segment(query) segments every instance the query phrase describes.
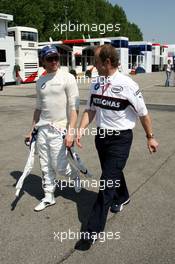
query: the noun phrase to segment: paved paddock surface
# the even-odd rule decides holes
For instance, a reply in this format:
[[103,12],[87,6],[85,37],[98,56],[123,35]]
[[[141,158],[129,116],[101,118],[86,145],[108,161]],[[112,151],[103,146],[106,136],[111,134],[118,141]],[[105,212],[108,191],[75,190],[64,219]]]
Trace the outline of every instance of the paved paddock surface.
[[[15,200],[15,184],[22,172],[29,150],[24,146],[23,139],[30,126],[35,103],[35,91],[34,84],[4,87],[4,91],[0,93],[0,121],[1,125],[0,134],[0,217],[1,221],[0,236],[0,264],[56,264],[63,263],[70,264],[107,263],[130,264],[175,264],[175,258],[175,181],[175,87],[164,88],[165,73],[152,73],[132,77],[139,83],[154,122],[154,132],[160,143],[159,153],[152,155],[147,152],[145,135],[139,123],[134,131],[134,140],[131,153],[125,171],[126,178],[131,196],[131,203],[120,213],[116,215],[109,214],[108,220],[105,232],[120,233],[120,239],[108,239],[104,237],[87,252],[80,252],[73,250],[77,239],[67,239],[62,242],[53,233],[73,231],[78,232],[81,226],[86,220],[96,197],[97,188],[83,188],[80,194],[76,194],[72,188],[66,188],[62,191],[56,189],[56,205],[36,214],[33,209],[43,195],[41,187],[41,174],[37,158],[31,175],[26,179],[20,200]],[[92,179],[99,179],[100,173],[100,167],[92,136],[85,136],[83,140],[84,148],[78,152],[94,175]],[[81,113],[84,108],[88,92],[88,85],[79,85],[81,98]]]

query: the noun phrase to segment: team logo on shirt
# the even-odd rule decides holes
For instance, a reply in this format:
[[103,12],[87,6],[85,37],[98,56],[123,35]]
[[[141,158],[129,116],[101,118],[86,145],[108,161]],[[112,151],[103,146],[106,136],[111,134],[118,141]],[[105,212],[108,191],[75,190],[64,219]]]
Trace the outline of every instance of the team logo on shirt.
[[97,91],[100,87],[100,83],[96,83],[94,86],[94,90],[96,90]]
[[45,89],[46,85],[46,83],[44,83],[41,85],[41,89]]
[[117,93],[117,94],[123,91],[123,87],[121,86],[113,86],[111,89],[111,90],[113,93]]
[[90,105],[93,105],[105,109],[114,110],[118,111],[125,110],[131,103],[127,100],[119,98],[110,97],[101,95],[93,94],[91,96],[91,100]]

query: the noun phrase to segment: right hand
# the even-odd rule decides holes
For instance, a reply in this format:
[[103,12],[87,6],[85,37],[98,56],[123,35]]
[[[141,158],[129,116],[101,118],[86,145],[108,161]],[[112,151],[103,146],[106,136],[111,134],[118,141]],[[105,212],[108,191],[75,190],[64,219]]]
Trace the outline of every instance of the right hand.
[[157,151],[159,144],[154,138],[149,138],[147,142],[147,144],[150,154],[155,153],[153,152],[157,152]]

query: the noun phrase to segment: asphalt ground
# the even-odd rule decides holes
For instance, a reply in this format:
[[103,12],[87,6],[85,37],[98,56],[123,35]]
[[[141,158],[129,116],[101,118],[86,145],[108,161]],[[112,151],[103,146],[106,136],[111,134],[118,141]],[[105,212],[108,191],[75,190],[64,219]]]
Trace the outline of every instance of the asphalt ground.
[[[4,91],[0,93],[0,122],[1,126],[0,133],[0,264],[57,264],[62,263],[71,264],[78,263],[82,264],[95,263],[105,264],[109,263],[126,264],[175,264],[175,258],[175,139],[175,87],[164,88],[165,73],[151,73],[131,77],[138,82],[153,120],[154,133],[160,144],[158,153],[150,155],[147,149],[145,135],[139,121],[134,131],[134,138],[131,153],[125,171],[125,175],[131,197],[131,201],[122,212],[114,215],[109,213],[104,236],[87,252],[74,251],[74,245],[78,239],[66,239],[61,242],[58,233],[71,231],[78,234],[81,224],[85,222],[96,198],[98,187],[90,186],[85,188],[78,194],[71,188],[66,187],[61,191],[58,187],[55,193],[57,204],[41,212],[37,213],[32,210],[43,196],[41,185],[41,174],[37,155],[33,171],[25,181],[21,195],[19,199],[15,199],[15,185],[23,170],[28,154],[28,150],[24,143],[24,137],[30,126],[35,105],[35,84],[12,86],[5,86]],[[85,136],[82,141],[83,149],[78,151],[82,159],[93,174],[93,179],[98,180],[101,172],[97,154],[95,149],[93,136]],[[81,99],[80,116],[85,106],[88,93],[88,84],[79,84],[80,95]],[[105,236],[110,232],[120,234],[120,239],[109,239]],[[61,234],[66,238],[66,233]]]

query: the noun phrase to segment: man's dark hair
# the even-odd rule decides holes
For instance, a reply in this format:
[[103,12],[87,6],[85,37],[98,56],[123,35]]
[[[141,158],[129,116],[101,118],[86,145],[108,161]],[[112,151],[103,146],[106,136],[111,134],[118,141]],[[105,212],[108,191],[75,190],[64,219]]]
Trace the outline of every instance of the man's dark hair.
[[99,46],[95,49],[97,50],[100,49],[99,54],[99,56],[101,60],[103,63],[108,59],[110,59],[111,63],[111,65],[115,68],[117,68],[119,64],[119,57],[115,48],[116,47],[114,47],[110,44],[106,44],[104,45]]

